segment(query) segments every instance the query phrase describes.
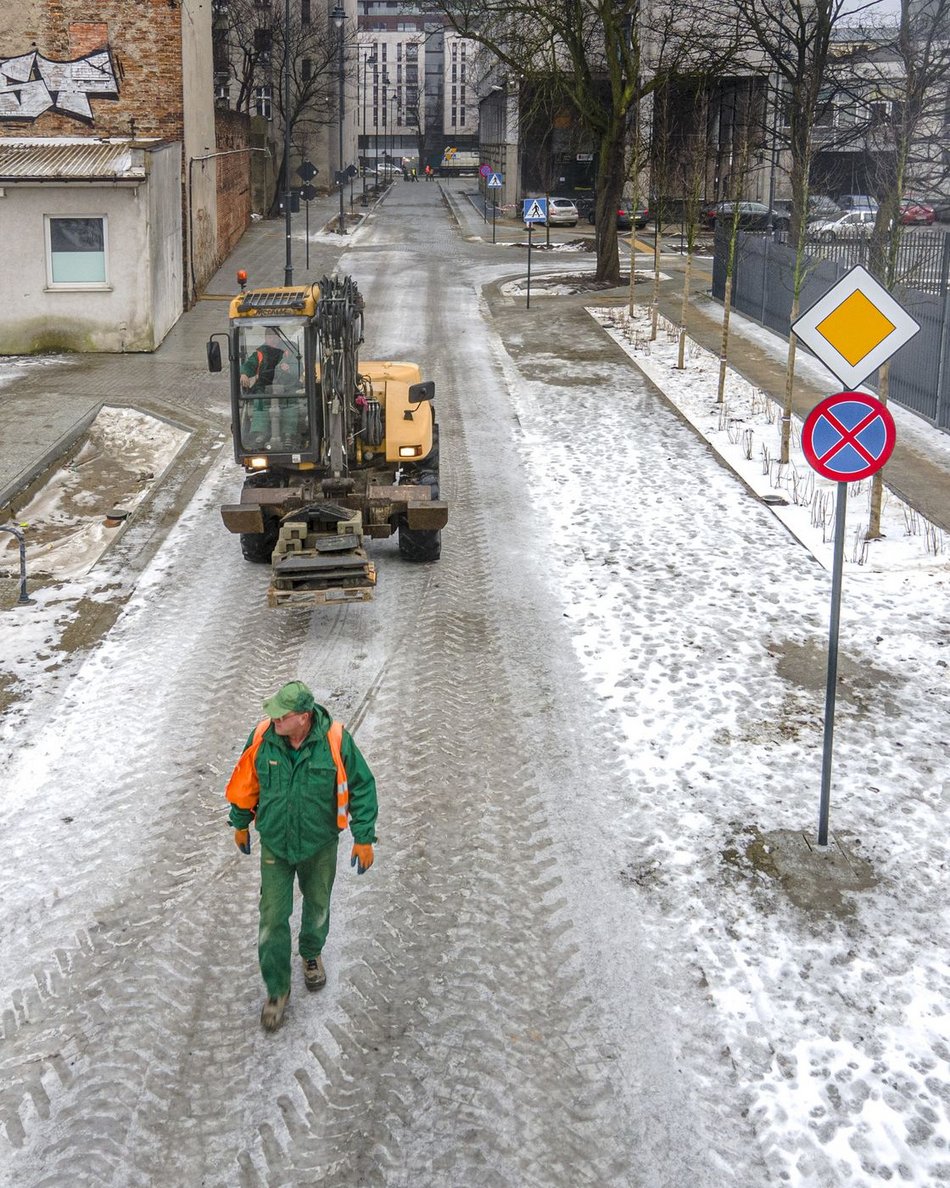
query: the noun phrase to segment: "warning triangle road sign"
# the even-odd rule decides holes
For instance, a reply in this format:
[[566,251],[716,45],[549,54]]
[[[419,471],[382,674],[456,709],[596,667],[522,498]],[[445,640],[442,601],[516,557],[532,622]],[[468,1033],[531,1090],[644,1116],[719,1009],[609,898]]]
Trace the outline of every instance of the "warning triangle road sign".
[[492,188],[502,188],[502,177],[497,173],[491,173],[487,182],[487,187]]
[[547,218],[547,203],[545,199],[524,199],[524,205],[523,222],[545,222]]

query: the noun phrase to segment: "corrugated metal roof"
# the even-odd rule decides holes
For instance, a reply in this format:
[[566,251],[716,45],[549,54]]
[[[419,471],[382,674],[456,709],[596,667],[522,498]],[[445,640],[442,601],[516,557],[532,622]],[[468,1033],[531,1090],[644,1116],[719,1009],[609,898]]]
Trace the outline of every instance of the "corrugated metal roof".
[[0,181],[10,182],[32,180],[138,180],[146,177],[144,145],[129,141],[104,142],[92,140],[36,140],[5,138],[0,140]]

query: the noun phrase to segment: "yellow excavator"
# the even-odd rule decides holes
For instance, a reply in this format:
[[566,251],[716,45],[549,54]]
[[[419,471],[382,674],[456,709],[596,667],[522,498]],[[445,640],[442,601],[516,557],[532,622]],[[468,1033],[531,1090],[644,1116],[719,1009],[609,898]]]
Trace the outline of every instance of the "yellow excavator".
[[[325,277],[317,284],[247,290],[245,273],[237,273],[242,292],[231,301],[227,339],[234,455],[246,472],[240,502],[220,508],[226,528],[239,535],[244,558],[272,565],[268,604],[275,607],[371,599],[377,571],[366,550],[366,538],[386,538],[396,532],[400,556],[411,562],[434,562],[441,554],[441,530],[447,522],[447,504],[439,498],[439,431],[434,412],[434,382],[423,380],[418,364],[401,361],[359,362],[365,304],[352,277]],[[214,334],[206,344],[209,371],[222,371],[221,335]]]

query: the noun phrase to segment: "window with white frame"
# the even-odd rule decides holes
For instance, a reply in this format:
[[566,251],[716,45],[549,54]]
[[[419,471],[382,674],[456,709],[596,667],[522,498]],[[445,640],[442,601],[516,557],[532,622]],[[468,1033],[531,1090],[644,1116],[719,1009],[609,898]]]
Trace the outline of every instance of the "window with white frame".
[[255,114],[260,117],[269,120],[272,118],[272,98],[271,87],[268,85],[255,87],[253,90],[253,103]]
[[48,263],[48,282],[50,286],[74,287],[81,286],[107,287],[107,221],[105,216],[46,216]]

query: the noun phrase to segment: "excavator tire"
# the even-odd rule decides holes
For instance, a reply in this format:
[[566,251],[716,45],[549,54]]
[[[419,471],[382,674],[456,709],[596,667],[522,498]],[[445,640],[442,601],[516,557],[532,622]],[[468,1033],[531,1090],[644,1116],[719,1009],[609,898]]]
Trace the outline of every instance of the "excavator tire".
[[432,562],[438,560],[441,554],[441,530],[413,530],[403,523],[398,529],[398,546],[401,558],[411,562]]
[[265,531],[261,533],[240,533],[240,540],[243,557],[249,562],[261,564],[269,564],[278,539],[279,529],[278,521],[272,517],[268,517],[265,521]]
[[[441,530],[430,530],[410,529],[406,523],[401,522],[398,531],[398,546],[401,558],[411,562],[432,562],[438,560],[441,554]],[[439,499],[438,453],[437,444],[427,461],[434,464],[437,469],[420,471],[416,480],[419,485],[428,485],[431,489],[431,498]]]

